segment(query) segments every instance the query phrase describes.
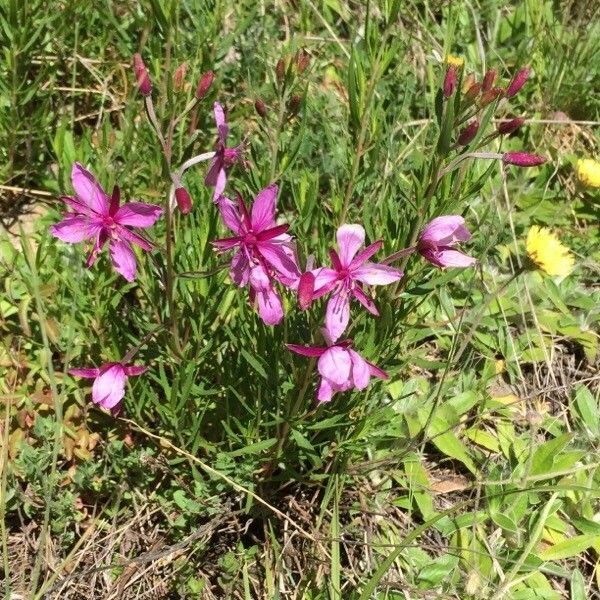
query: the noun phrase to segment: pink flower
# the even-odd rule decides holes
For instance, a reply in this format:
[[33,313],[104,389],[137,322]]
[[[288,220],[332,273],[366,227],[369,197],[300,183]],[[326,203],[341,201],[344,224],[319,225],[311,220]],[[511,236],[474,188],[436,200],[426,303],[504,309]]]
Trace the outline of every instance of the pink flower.
[[225,224],[236,236],[211,242],[220,251],[237,249],[232,259],[230,273],[233,280],[240,288],[250,284],[250,295],[252,300],[256,299],[260,315],[264,322],[271,325],[279,323],[284,315],[281,300],[273,285],[274,279],[290,287],[297,287],[300,275],[291,243],[292,237],[286,234],[288,224],[277,225],[275,221],[277,186],[273,184],[258,193],[249,214],[243,199],[238,195],[237,204],[225,197],[221,196],[218,205]]
[[121,401],[125,392],[125,384],[129,376],[137,376],[143,373],[147,370],[147,366],[141,366],[125,365],[119,362],[103,364],[100,368],[77,368],[69,369],[69,374],[79,377],[95,379],[92,388],[92,401],[101,406],[114,412],[118,412],[118,405]]
[[243,143],[233,149],[226,146],[226,141],[229,129],[228,125],[226,122],[223,108],[218,102],[214,102],[214,114],[218,132],[218,139],[215,157],[213,158],[205,179],[205,184],[210,187],[214,187],[213,201],[217,201],[222,194],[226,186],[227,176],[226,172],[232,165],[241,160],[243,149]]
[[538,166],[546,162],[546,158],[542,156],[532,154],[523,152],[508,152],[502,155],[502,159],[504,163],[522,167],[527,167]]
[[362,284],[371,285],[386,285],[399,280],[402,276],[402,271],[386,265],[367,262],[384,244],[381,240],[370,245],[357,254],[358,250],[365,244],[365,229],[359,224],[348,224],[340,227],[337,232],[337,242],[339,254],[333,249],[329,252],[333,268],[324,267],[313,271],[315,277],[313,299],[318,298],[332,291],[332,295],[327,303],[325,327],[332,341],[338,340],[348,325],[350,314],[350,298],[354,297],[373,315],[379,314],[372,299],[363,290]]
[[71,210],[65,214],[64,220],[50,227],[51,234],[67,243],[76,243],[95,237],[95,243],[87,261],[87,267],[92,266],[104,244],[108,239],[111,258],[114,268],[129,281],[134,281],[136,273],[136,260],[131,244],[135,244],[148,252],[152,247],[150,243],[127,227],[151,227],[162,214],[162,209],[156,205],[130,201],[119,208],[120,194],[119,189],[116,185],[110,199],[92,175],[78,163],[74,163],[72,170],[72,182],[75,192],[75,197],[62,197]]
[[371,376],[377,377],[381,379],[388,379],[387,373],[366,360],[350,347],[352,341],[346,340],[333,344],[328,342],[328,347],[310,346],[304,346],[293,344],[286,344],[287,348],[294,353],[308,357],[318,357],[317,368],[322,378],[317,393],[318,402],[329,402],[335,393],[346,391],[352,388],[362,390],[367,387]]
[[471,235],[464,225],[464,220],[461,216],[452,215],[448,216],[441,216],[434,219],[424,228],[420,236],[416,249],[426,260],[439,267],[467,267],[472,265],[477,261],[472,257],[466,255],[453,248],[460,242],[468,241]]

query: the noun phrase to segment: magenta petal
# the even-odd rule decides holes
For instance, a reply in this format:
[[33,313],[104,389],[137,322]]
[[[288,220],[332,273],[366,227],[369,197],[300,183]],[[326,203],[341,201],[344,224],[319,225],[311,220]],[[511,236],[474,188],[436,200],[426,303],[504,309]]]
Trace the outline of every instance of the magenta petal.
[[156,205],[138,202],[129,202],[120,207],[117,211],[114,217],[115,221],[121,225],[126,226],[142,227],[143,228],[152,226],[159,218],[163,212],[162,208]]
[[420,241],[428,244],[437,245],[450,245],[462,241],[468,241],[472,235],[469,232],[464,226],[464,218],[457,215],[447,215],[438,217],[432,220],[424,229],[420,236]]
[[118,230],[119,237],[137,245],[141,248],[146,251],[152,250],[152,246],[149,242],[139,235],[130,230],[125,227],[117,226]]
[[332,398],[334,393],[335,393],[331,385],[327,379],[322,378],[319,388],[317,392],[317,400],[320,402],[330,402]]
[[275,210],[278,187],[276,184],[272,184],[259,192],[256,197],[252,206],[251,218],[252,228],[255,232],[260,232],[275,225]]
[[370,374],[369,366],[366,360],[360,356],[357,352],[351,349],[346,350],[350,355],[352,366],[352,383],[355,388],[361,390],[366,388],[369,382]]
[[112,263],[116,271],[120,273],[127,281],[131,282],[135,280],[136,272],[136,262],[135,255],[130,245],[127,241],[116,239],[111,239],[109,246]]
[[368,246],[356,255],[350,264],[350,269],[354,269],[360,266],[378,251],[383,245],[383,241],[378,241]]
[[130,365],[124,367],[125,373],[128,376],[138,376],[142,374],[147,371],[148,367],[146,366],[138,366]]
[[94,382],[92,389],[92,398],[93,402],[102,406],[107,409],[111,409],[117,405],[123,398],[125,391],[126,374],[124,368],[121,364],[113,364],[105,368],[101,368],[101,373]]
[[267,290],[271,287],[271,280],[265,268],[261,265],[257,265],[251,268],[250,273],[249,283],[256,291]]
[[214,102],[213,108],[214,116],[218,131],[220,140],[223,145],[225,144],[229,129],[225,119],[225,116],[223,108],[218,102]]
[[356,286],[351,290],[353,295],[372,315],[378,316],[379,314],[378,310],[371,298],[367,296],[363,290],[360,287]]
[[243,287],[248,283],[250,271],[249,261],[245,252],[240,249],[232,258],[230,270],[230,275],[232,279],[238,286]]
[[320,297],[331,291],[337,282],[338,278],[338,273],[336,270],[324,267],[312,271],[315,277],[314,288],[315,291],[313,296],[314,300]]
[[299,276],[299,269],[292,258],[292,257],[287,254],[282,246],[278,244],[270,242],[258,242],[256,247],[261,256],[277,271],[286,277],[295,278]]
[[241,235],[244,233],[241,220],[235,203],[228,198],[221,196],[218,203],[218,207],[222,218],[226,226],[237,235]]
[[281,300],[277,292],[270,286],[267,290],[258,291],[256,296],[258,305],[259,314],[263,321],[268,325],[276,325],[282,321],[284,315]]
[[355,224],[346,224],[337,229],[337,242],[339,253],[341,263],[343,267],[347,267],[351,264],[352,260],[360,247],[364,244],[365,236],[365,230],[361,225]]
[[350,316],[350,302],[347,294],[336,293],[331,296],[327,304],[325,322],[325,326],[332,342],[335,342],[344,332],[348,324]]
[[98,234],[97,238],[91,251],[87,259],[86,263],[86,267],[89,268],[94,264],[108,237],[105,229],[101,229]]
[[223,170],[223,165],[222,156],[217,153],[211,162],[207,173],[205,177],[205,185],[212,187],[216,186],[219,171]]
[[97,221],[90,220],[89,216],[73,216],[65,219],[50,227],[51,234],[65,242],[72,243],[77,243],[95,236],[101,230],[101,224]]
[[291,351],[297,354],[308,357],[319,357],[328,350],[324,347],[312,346],[305,346],[294,344],[286,344],[286,347]]
[[76,162],[72,167],[72,171],[71,175],[73,187],[79,200],[99,215],[104,215],[108,214],[109,206],[109,198],[92,174],[88,171],[80,164]]
[[100,368],[72,368],[68,370],[69,374],[77,377],[90,378],[96,378],[100,373]]
[[389,378],[389,376],[386,371],[383,370],[371,363],[367,362],[371,376],[372,376],[385,380]]
[[348,351],[338,346],[332,346],[325,351],[318,360],[318,370],[320,374],[334,384],[340,386],[345,384],[350,380],[351,362],[351,358]]
[[213,202],[217,203],[222,194],[225,189],[227,181],[227,176],[225,168],[221,168],[218,172],[216,178],[214,189],[213,198]]
[[217,240],[211,241],[211,245],[215,246],[219,251],[225,251],[235,247],[240,244],[240,237],[233,237],[231,238],[225,238]]
[[365,262],[364,264],[352,272],[352,278],[369,285],[386,285],[392,283],[401,279],[403,273],[398,269],[385,265],[368,262]]
[[437,254],[437,259],[439,264],[444,267],[469,267],[473,265],[477,262],[476,259],[456,250],[450,249],[440,249]]

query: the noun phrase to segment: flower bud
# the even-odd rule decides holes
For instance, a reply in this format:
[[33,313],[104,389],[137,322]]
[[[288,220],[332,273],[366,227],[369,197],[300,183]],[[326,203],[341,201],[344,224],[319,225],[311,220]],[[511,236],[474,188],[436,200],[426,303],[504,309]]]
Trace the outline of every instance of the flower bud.
[[444,80],[443,87],[443,93],[446,98],[452,96],[456,88],[458,78],[457,71],[456,67],[450,65],[447,70]]
[[309,270],[301,275],[298,287],[298,301],[301,310],[306,310],[312,304],[313,298],[315,278],[313,274]]
[[466,75],[463,79],[462,88],[462,92],[465,93],[470,89],[472,85],[476,83],[476,81],[475,74],[471,72]]
[[305,49],[302,49],[296,53],[295,58],[296,69],[298,74],[302,74],[310,64],[310,56]]
[[504,163],[521,167],[528,167],[537,166],[545,163],[547,159],[545,157],[528,153],[520,152],[510,152],[503,154],[502,159]]
[[187,190],[183,187],[177,187],[175,191],[175,196],[178,207],[182,214],[187,214],[191,212],[192,208],[192,200],[190,195]]
[[257,113],[260,117],[265,118],[267,115],[268,110],[263,100],[259,98],[255,100],[254,106]]
[[482,84],[482,91],[485,92],[491,90],[495,81],[497,73],[495,69],[490,69],[485,73],[484,78]]
[[481,84],[476,82],[475,81],[468,89],[465,94],[465,99],[472,102],[479,96],[481,89]]
[[508,98],[515,96],[523,86],[527,80],[529,76],[530,71],[529,67],[524,67],[517,72],[510,83],[505,92],[505,96]]
[[143,96],[150,96],[152,89],[152,84],[146,67],[140,54],[136,53],[133,58],[134,71],[138,87]]
[[469,144],[474,139],[477,134],[480,125],[479,121],[476,119],[472,121],[466,126],[462,129],[458,137],[457,142],[458,145],[465,146]]
[[202,75],[196,90],[195,94],[196,100],[202,100],[206,95],[210,89],[212,85],[214,78],[214,74],[212,70],[209,70]]
[[290,99],[288,105],[288,109],[291,114],[296,115],[300,107],[301,101],[301,96],[297,94],[294,94]]
[[500,88],[496,87],[482,93],[480,99],[480,107],[484,107],[488,105],[497,99],[501,94],[503,90]]
[[187,69],[187,64],[188,63],[184,62],[176,69],[173,75],[173,87],[176,92],[182,90]]
[[285,77],[285,73],[286,69],[285,62],[283,58],[281,58],[277,61],[275,69],[276,76],[276,80],[281,84]]
[[510,134],[515,131],[522,126],[525,121],[525,119],[521,117],[517,117],[519,118],[514,118],[508,121],[504,121],[498,124],[497,129],[498,133],[502,135]]

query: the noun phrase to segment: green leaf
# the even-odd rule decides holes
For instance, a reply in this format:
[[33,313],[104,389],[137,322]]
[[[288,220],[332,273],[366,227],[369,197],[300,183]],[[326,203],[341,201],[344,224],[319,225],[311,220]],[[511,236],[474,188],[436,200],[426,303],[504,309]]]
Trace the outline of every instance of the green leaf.
[[590,547],[600,542],[600,536],[584,534],[567,539],[541,551],[538,555],[542,560],[560,560],[576,556],[582,553]]

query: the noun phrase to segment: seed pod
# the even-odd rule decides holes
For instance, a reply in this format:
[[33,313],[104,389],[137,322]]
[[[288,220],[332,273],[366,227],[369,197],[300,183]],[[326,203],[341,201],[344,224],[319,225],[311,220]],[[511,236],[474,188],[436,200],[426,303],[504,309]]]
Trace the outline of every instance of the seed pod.
[[523,152],[508,152],[503,155],[502,159],[505,164],[509,164],[521,167],[529,167],[541,165],[547,161],[546,157]]
[[267,115],[268,110],[265,104],[262,99],[259,98],[255,100],[254,106],[257,113],[260,117],[265,118]]
[[212,70],[209,70],[202,75],[199,83],[195,92],[195,96],[198,100],[202,100],[206,95],[210,89],[212,85],[214,78],[214,74]]
[[495,81],[497,73],[494,69],[490,69],[485,73],[482,85],[482,91],[485,92],[491,90]]
[[508,121],[504,121],[498,124],[497,129],[498,133],[502,135],[510,134],[515,131],[522,126],[525,121],[525,119],[521,117],[517,117]]
[[152,85],[148,71],[140,54],[136,53],[133,58],[134,71],[138,87],[143,96],[149,96],[152,91]]
[[467,126],[462,129],[458,137],[457,142],[458,145],[465,146],[469,144],[475,137],[479,129],[480,125],[479,121],[476,119],[471,121]]
[[301,49],[296,53],[295,58],[296,69],[298,74],[302,74],[310,64],[310,56],[305,49]]
[[192,209],[192,200],[190,195],[187,190],[183,187],[178,187],[175,191],[175,196],[178,207],[182,214],[188,214]]

